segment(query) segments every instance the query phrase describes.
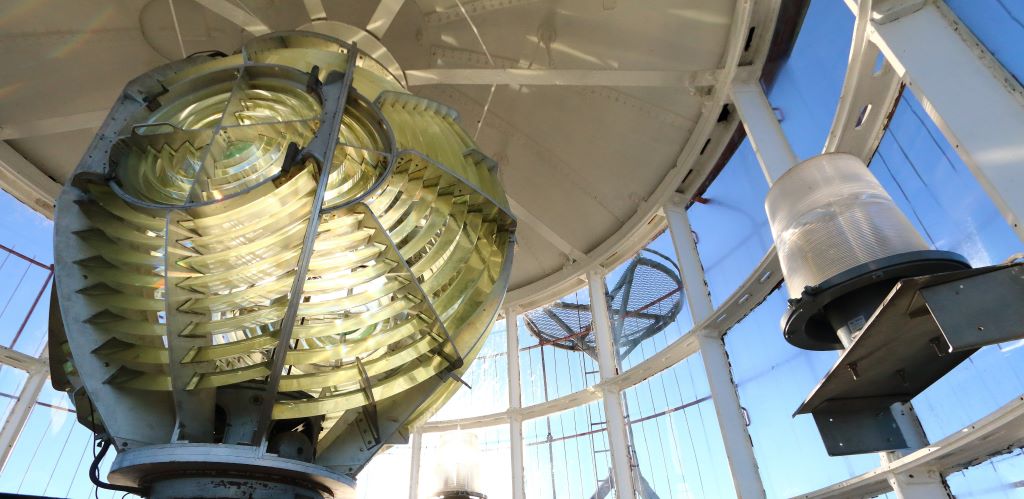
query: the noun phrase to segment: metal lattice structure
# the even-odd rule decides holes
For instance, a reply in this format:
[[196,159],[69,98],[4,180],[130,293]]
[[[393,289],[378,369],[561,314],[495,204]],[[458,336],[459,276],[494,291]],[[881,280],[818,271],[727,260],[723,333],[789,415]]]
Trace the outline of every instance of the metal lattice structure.
[[[620,350],[620,356],[626,356],[645,340],[655,335],[673,323],[683,306],[684,296],[678,267],[672,259],[654,250],[645,249],[628,263],[615,285],[608,290],[607,297],[614,338]],[[527,329],[545,345],[592,354],[596,351],[596,342],[593,330],[590,305],[564,301],[560,301],[545,307],[524,314]]]

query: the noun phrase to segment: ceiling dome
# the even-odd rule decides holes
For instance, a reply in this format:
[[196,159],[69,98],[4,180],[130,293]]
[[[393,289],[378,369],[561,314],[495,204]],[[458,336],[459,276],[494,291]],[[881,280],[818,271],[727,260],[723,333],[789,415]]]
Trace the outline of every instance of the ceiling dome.
[[[57,183],[67,181],[114,98],[130,78],[163,63],[200,51],[234,52],[243,41],[271,31],[306,29],[317,31],[345,29],[366,49],[386,46],[394,58],[380,62],[406,80],[412,93],[452,107],[483,152],[495,159],[519,225],[508,303],[526,307],[552,301],[580,284],[579,276],[600,266],[608,269],[626,259],[662,229],[661,206],[677,191],[687,200],[699,194],[738,142],[738,118],[726,108],[726,84],[734,78],[758,79],[790,45],[802,3],[651,0],[643,2],[568,0],[430,0],[406,1],[198,0],[111,2],[101,6],[53,1],[31,2],[7,15],[6,66],[0,89],[8,98],[0,100],[1,138]],[[333,20],[359,28],[342,28]]]

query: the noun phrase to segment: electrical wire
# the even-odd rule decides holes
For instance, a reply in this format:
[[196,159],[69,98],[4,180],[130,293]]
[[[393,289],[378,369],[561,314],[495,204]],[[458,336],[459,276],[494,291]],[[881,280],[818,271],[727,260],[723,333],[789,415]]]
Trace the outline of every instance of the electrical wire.
[[111,447],[111,441],[104,438],[102,446],[99,452],[95,457],[89,469],[89,475],[90,479],[95,486],[102,489],[130,493],[142,496],[146,490],[140,488],[120,485],[103,482],[99,477],[99,465],[102,460]]
[[[91,447],[93,452],[93,460],[89,468],[89,476],[90,480],[94,485],[94,496],[98,497],[98,488],[109,490],[127,492],[142,496],[145,491],[141,488],[117,485],[104,482],[99,478],[99,465],[111,446],[111,439],[102,437],[93,430],[93,435],[94,443]],[[90,418],[89,420],[95,427],[96,423],[95,414],[92,402],[90,400],[89,404]],[[103,440],[102,448],[97,455],[95,441]]]

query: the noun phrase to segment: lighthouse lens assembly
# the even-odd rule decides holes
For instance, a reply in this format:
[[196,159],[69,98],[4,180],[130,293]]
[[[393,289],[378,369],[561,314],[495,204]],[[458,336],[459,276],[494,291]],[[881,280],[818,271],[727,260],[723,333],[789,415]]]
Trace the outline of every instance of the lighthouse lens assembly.
[[[410,94],[389,69],[350,43],[316,33],[269,34],[249,41],[238,54],[222,57],[199,55],[158,68],[130,82],[58,200],[56,223],[56,314],[60,327],[50,328],[55,386],[74,393],[80,420],[107,438],[120,453],[110,478],[134,486],[152,482],[147,470],[164,475],[206,467],[277,483],[303,482],[305,489],[341,490],[382,446],[434,412],[452,395],[489,332],[508,284],[515,227],[494,162],[476,148],[451,108]],[[207,446],[178,460],[172,450],[196,445]],[[284,459],[301,465],[264,464],[265,459]]]

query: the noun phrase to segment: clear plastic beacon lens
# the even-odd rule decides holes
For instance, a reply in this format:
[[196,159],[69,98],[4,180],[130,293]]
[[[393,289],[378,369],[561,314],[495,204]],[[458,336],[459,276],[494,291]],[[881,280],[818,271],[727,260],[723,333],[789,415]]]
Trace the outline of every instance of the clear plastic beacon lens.
[[928,246],[862,161],[854,155],[836,153],[818,156],[801,163],[788,171],[772,187],[766,199],[766,209],[789,293],[792,298],[798,298],[806,286],[815,286],[830,278],[859,265],[901,253],[928,250]]
[[850,344],[894,285],[901,279],[969,267],[958,254],[932,250],[859,158],[848,154],[834,153],[815,157],[797,165],[780,177],[772,187],[766,199],[766,208],[792,307],[783,319],[783,330],[788,341],[802,348],[821,350],[838,348]]

